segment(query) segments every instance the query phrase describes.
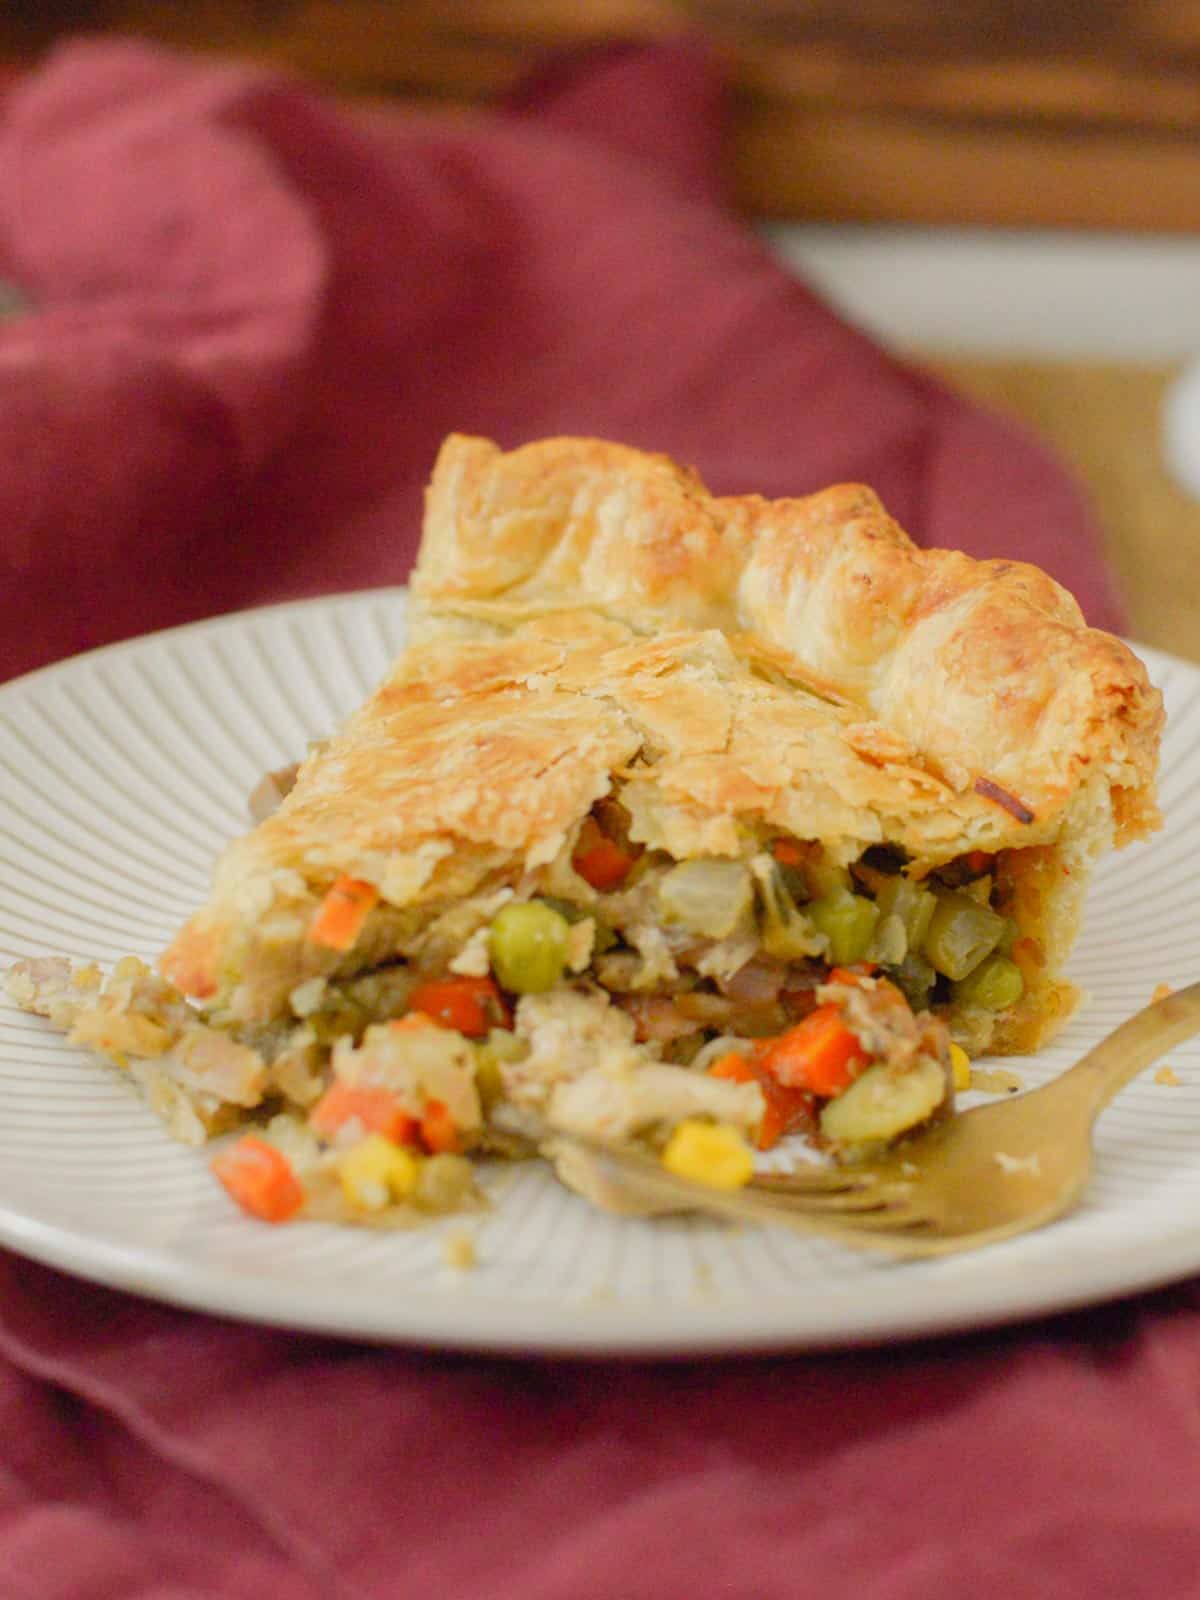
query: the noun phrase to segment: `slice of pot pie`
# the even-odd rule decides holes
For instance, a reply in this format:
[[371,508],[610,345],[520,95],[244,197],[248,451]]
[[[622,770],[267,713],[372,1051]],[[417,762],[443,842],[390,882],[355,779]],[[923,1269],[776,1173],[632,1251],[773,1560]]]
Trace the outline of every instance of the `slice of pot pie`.
[[35,961],[9,977],[16,998],[72,1027],[72,1038],[123,1060],[185,1137],[258,1125],[215,1164],[231,1192],[257,1216],[305,1214],[375,1221],[471,1201],[471,1151],[512,1151],[557,1130],[658,1148],[672,1169],[716,1183],[744,1183],[760,1150],[795,1132],[849,1159],[950,1110],[969,1055],[1031,1050],[1052,1036],[1076,1001],[1060,970],[1076,933],[1089,873],[1101,853],[1151,831],[1162,704],[1138,660],[1117,639],[1086,627],[1073,598],[1035,567],[915,548],[868,489],[843,485],[803,499],[717,498],[667,458],[593,440],[553,439],[505,453],[483,439],[450,437],[435,464],[413,594],[412,640],[374,696],[304,762],[280,806],[220,858],[211,896],[162,957],[159,976],[128,962],[107,982]]

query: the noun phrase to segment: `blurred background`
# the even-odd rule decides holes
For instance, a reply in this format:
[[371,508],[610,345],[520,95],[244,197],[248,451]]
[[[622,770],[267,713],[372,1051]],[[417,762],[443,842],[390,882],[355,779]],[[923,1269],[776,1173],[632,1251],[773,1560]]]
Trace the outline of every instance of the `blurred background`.
[[11,69],[34,63],[64,34],[111,32],[286,66],[347,96],[421,106],[458,117],[503,95],[551,54],[616,40],[701,32],[725,66],[732,89],[726,164],[732,196],[785,257],[864,326],[992,404],[1022,418],[1058,449],[1090,488],[1139,638],[1200,660],[1200,505],[1168,463],[1167,399],[1200,341],[1200,0],[761,0],[761,4],[695,0],[143,0],[7,0],[0,22],[0,60]]

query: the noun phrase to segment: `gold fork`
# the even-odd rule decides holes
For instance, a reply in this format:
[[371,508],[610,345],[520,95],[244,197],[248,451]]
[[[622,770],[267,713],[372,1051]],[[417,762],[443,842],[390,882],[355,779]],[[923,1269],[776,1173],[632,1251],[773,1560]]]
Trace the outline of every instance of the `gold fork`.
[[1154,1002],[1127,1020],[1065,1073],[1035,1091],[951,1117],[868,1164],[838,1168],[812,1167],[782,1177],[760,1177],[750,1189],[728,1193],[676,1177],[646,1154],[575,1138],[555,1137],[546,1152],[587,1171],[591,1187],[623,1210],[693,1210],[744,1222],[777,1225],[902,1257],[928,1257],[972,1249],[1046,1224],[1075,1206],[1088,1182],[1092,1164],[1091,1130],[1102,1109],[1133,1079],[1168,1050],[1200,1030],[1200,982]]

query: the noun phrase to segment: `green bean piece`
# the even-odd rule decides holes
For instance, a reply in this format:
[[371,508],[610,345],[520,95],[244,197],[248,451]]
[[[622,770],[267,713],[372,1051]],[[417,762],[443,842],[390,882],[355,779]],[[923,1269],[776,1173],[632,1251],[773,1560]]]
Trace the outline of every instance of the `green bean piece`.
[[923,957],[911,951],[898,965],[888,970],[888,975],[905,996],[914,1012],[928,1008],[930,994],[937,977],[935,970]]
[[909,948],[915,950],[920,948],[925,938],[936,907],[936,898],[932,892],[902,875],[889,877],[880,885],[876,894],[876,902],[884,916],[897,915],[903,922]]
[[939,972],[956,982],[964,978],[997,947],[1005,931],[1005,918],[959,891],[948,891],[940,894],[920,951]]
[[562,915],[544,902],[536,900],[504,906],[493,919],[489,935],[489,952],[493,973],[502,988],[517,994],[542,993],[554,987],[562,977],[566,965],[569,925]]
[[840,888],[805,907],[807,915],[829,942],[829,958],[834,965],[848,965],[863,958],[870,944],[880,913],[879,907],[875,902]]
[[1024,982],[1018,967],[1005,956],[997,953],[986,958],[964,979],[956,984],[953,992],[955,1000],[965,1005],[976,1006],[994,1012],[1003,1011],[1016,1004],[1024,992]]

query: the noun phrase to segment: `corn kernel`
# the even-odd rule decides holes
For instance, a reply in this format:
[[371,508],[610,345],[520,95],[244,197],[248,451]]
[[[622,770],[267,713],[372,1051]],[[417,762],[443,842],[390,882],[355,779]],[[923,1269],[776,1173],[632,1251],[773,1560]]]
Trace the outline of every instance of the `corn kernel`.
[[662,1153],[662,1165],[676,1176],[723,1190],[733,1190],[744,1186],[753,1175],[753,1154],[738,1131],[725,1124],[713,1124],[687,1119],[674,1129]]
[[952,1070],[954,1087],[956,1091],[963,1091],[971,1088],[971,1069],[970,1060],[965,1050],[955,1042],[951,1042],[949,1046],[950,1063]]
[[373,1134],[351,1149],[339,1162],[338,1174],[344,1196],[349,1204],[358,1209],[372,1211],[382,1210],[392,1201],[405,1199],[415,1191],[420,1173],[419,1159],[411,1150],[397,1146],[380,1134]]

